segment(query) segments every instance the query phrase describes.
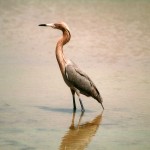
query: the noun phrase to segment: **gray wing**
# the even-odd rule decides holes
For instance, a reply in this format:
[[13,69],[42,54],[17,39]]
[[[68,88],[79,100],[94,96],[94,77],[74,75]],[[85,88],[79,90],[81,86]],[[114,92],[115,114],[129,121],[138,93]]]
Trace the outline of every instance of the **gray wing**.
[[66,66],[65,70],[65,74],[67,79],[72,86],[76,88],[83,94],[87,96],[91,96],[96,99],[97,99],[98,94],[99,96],[99,91],[97,89],[95,85],[92,81],[88,76],[87,74],[80,70],[77,66],[73,64],[70,64]]

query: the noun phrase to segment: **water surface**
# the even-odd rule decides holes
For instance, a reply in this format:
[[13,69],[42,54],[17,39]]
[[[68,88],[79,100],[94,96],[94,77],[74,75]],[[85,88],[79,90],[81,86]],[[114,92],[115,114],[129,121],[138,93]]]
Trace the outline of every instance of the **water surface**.
[[[55,1],[49,0],[42,1],[38,0],[23,1],[15,0],[9,0],[5,1],[0,1],[0,81],[0,149],[5,150],[45,149],[62,150],[68,149],[107,150],[117,149],[127,150],[146,150],[150,149],[149,143],[150,141],[150,103],[149,101],[150,81],[149,77],[150,73],[150,3],[148,0],[134,0],[130,1],[112,0],[72,1],[66,0],[62,1],[58,0]],[[70,58],[80,66],[93,80],[102,95],[104,102],[105,111],[103,113],[101,107],[94,99],[83,96],[82,97],[86,112],[81,115],[79,101],[76,100],[78,109],[75,115],[72,111],[72,99],[70,91],[63,81],[55,57],[55,46],[59,36],[61,35],[60,31],[51,29],[37,27],[41,23],[47,23],[61,21],[67,22],[71,30],[72,36],[71,42],[64,47],[65,55]]]

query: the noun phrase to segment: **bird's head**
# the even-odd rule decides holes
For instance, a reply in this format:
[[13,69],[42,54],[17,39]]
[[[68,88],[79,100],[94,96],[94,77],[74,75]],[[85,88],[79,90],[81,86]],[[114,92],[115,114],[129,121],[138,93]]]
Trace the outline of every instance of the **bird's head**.
[[68,26],[65,22],[61,22],[57,23],[53,23],[43,24],[39,24],[39,26],[52,27],[52,28],[62,30],[62,31],[67,30],[70,32],[70,30]]

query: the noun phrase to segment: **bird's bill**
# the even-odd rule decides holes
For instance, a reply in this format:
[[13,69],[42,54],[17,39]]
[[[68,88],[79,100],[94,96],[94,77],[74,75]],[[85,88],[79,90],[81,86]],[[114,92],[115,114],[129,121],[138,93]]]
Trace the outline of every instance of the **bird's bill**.
[[55,25],[52,23],[48,24],[39,24],[39,26],[45,26],[55,28]]

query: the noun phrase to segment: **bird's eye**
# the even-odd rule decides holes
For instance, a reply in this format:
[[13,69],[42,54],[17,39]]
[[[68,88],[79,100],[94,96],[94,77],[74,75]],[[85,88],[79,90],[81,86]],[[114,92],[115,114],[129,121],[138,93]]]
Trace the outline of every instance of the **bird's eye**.
[[55,23],[53,26],[54,29],[58,27],[57,26]]

